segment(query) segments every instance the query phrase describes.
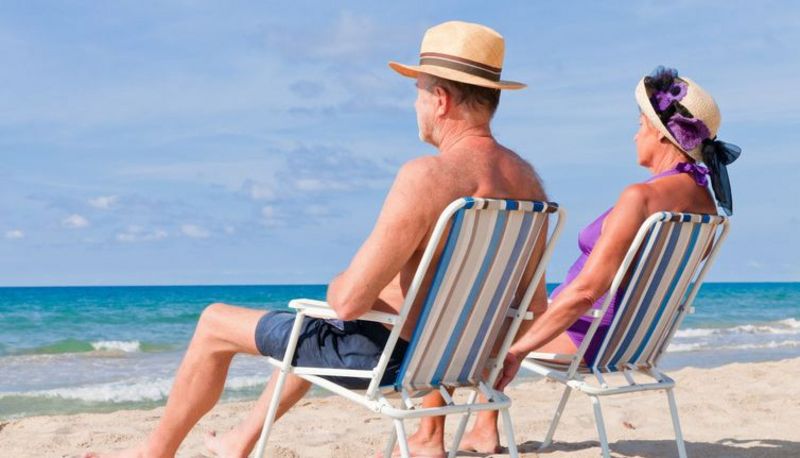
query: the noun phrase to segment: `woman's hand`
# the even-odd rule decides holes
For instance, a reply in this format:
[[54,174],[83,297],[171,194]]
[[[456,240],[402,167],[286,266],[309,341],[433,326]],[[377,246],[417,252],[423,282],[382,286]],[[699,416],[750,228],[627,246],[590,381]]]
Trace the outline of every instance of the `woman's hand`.
[[524,358],[510,351],[506,355],[503,363],[503,367],[495,386],[497,390],[503,391],[506,386],[512,381],[521,367],[521,363]]

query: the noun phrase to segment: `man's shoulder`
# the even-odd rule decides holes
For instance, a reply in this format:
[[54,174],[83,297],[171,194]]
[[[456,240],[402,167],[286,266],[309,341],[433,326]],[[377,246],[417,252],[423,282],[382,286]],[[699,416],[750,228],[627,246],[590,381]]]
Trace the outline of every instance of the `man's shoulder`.
[[398,172],[396,180],[402,182],[409,182],[419,186],[423,186],[443,173],[445,165],[439,156],[428,155],[412,159],[403,164]]

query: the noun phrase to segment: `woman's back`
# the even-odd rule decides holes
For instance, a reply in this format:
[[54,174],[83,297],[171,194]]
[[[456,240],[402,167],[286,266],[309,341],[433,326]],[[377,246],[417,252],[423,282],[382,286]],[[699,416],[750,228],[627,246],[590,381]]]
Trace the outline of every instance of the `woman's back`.
[[[638,201],[643,207],[640,212],[647,215],[662,211],[716,214],[716,207],[707,186],[707,169],[692,163],[681,162],[674,167],[652,177],[645,182],[630,186],[625,192],[635,192],[647,197]],[[583,270],[588,259],[604,231],[606,219],[614,209],[612,207],[580,231],[578,243],[581,253],[568,272],[566,279],[551,295],[554,300]],[[589,362],[593,361],[605,334],[613,319],[619,298],[615,297],[611,302],[585,354],[585,360]],[[588,317],[581,317],[566,330],[576,348],[580,346],[591,324],[592,319]],[[605,294],[594,300],[593,307],[600,308],[605,300]]]

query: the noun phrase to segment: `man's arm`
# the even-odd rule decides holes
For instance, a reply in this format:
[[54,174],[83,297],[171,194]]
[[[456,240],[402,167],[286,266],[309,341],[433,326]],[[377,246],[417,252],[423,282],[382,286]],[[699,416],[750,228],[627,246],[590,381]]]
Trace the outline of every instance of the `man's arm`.
[[430,202],[423,200],[428,193],[427,189],[433,181],[430,175],[430,158],[420,158],[405,164],[398,173],[386,199],[372,232],[355,255],[347,269],[332,280],[327,290],[327,301],[342,320],[353,320],[370,310],[381,292],[400,271],[418,248],[437,214],[432,215]]

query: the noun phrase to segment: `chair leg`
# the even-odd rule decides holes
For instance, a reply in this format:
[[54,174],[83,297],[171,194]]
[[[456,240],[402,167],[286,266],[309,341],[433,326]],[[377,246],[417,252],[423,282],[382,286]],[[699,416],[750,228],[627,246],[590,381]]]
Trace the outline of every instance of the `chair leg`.
[[503,428],[506,434],[508,444],[509,458],[518,458],[518,452],[516,442],[514,435],[513,426],[508,408],[503,408],[501,412],[503,424]]
[[678,414],[677,405],[672,388],[666,390],[673,424],[675,432],[679,458],[686,458],[687,456],[681,428]]
[[396,430],[396,433],[402,458],[410,458],[410,452],[405,431],[404,427],[403,420],[399,419],[395,419],[394,422]]
[[558,405],[553,419],[546,435],[542,443],[538,449],[541,450],[548,447],[552,444],[552,440],[556,429],[560,421],[561,416],[571,393],[572,388],[566,385],[564,392]]
[[257,445],[254,457],[257,458],[264,458],[267,440],[272,428],[277,411],[283,387],[288,373],[283,370],[279,370],[278,378],[264,423]]
[[454,437],[453,442],[448,453],[448,458],[455,458],[458,452],[461,440],[465,432],[468,421],[470,417],[470,413],[465,413],[462,417]]
[[386,445],[384,450],[383,457],[386,458],[391,458],[397,438],[397,432],[394,423],[389,433],[389,437]]
[[610,453],[605,426],[602,414],[600,402],[598,396],[590,396],[594,411],[597,430],[598,430],[602,452],[602,456],[605,458],[610,458]]
[[[448,454],[448,458],[455,458],[459,449],[460,443],[467,426],[470,415],[469,411],[462,416],[454,438],[453,443]],[[468,404],[473,404],[477,397],[477,391],[471,392],[468,400]]]

